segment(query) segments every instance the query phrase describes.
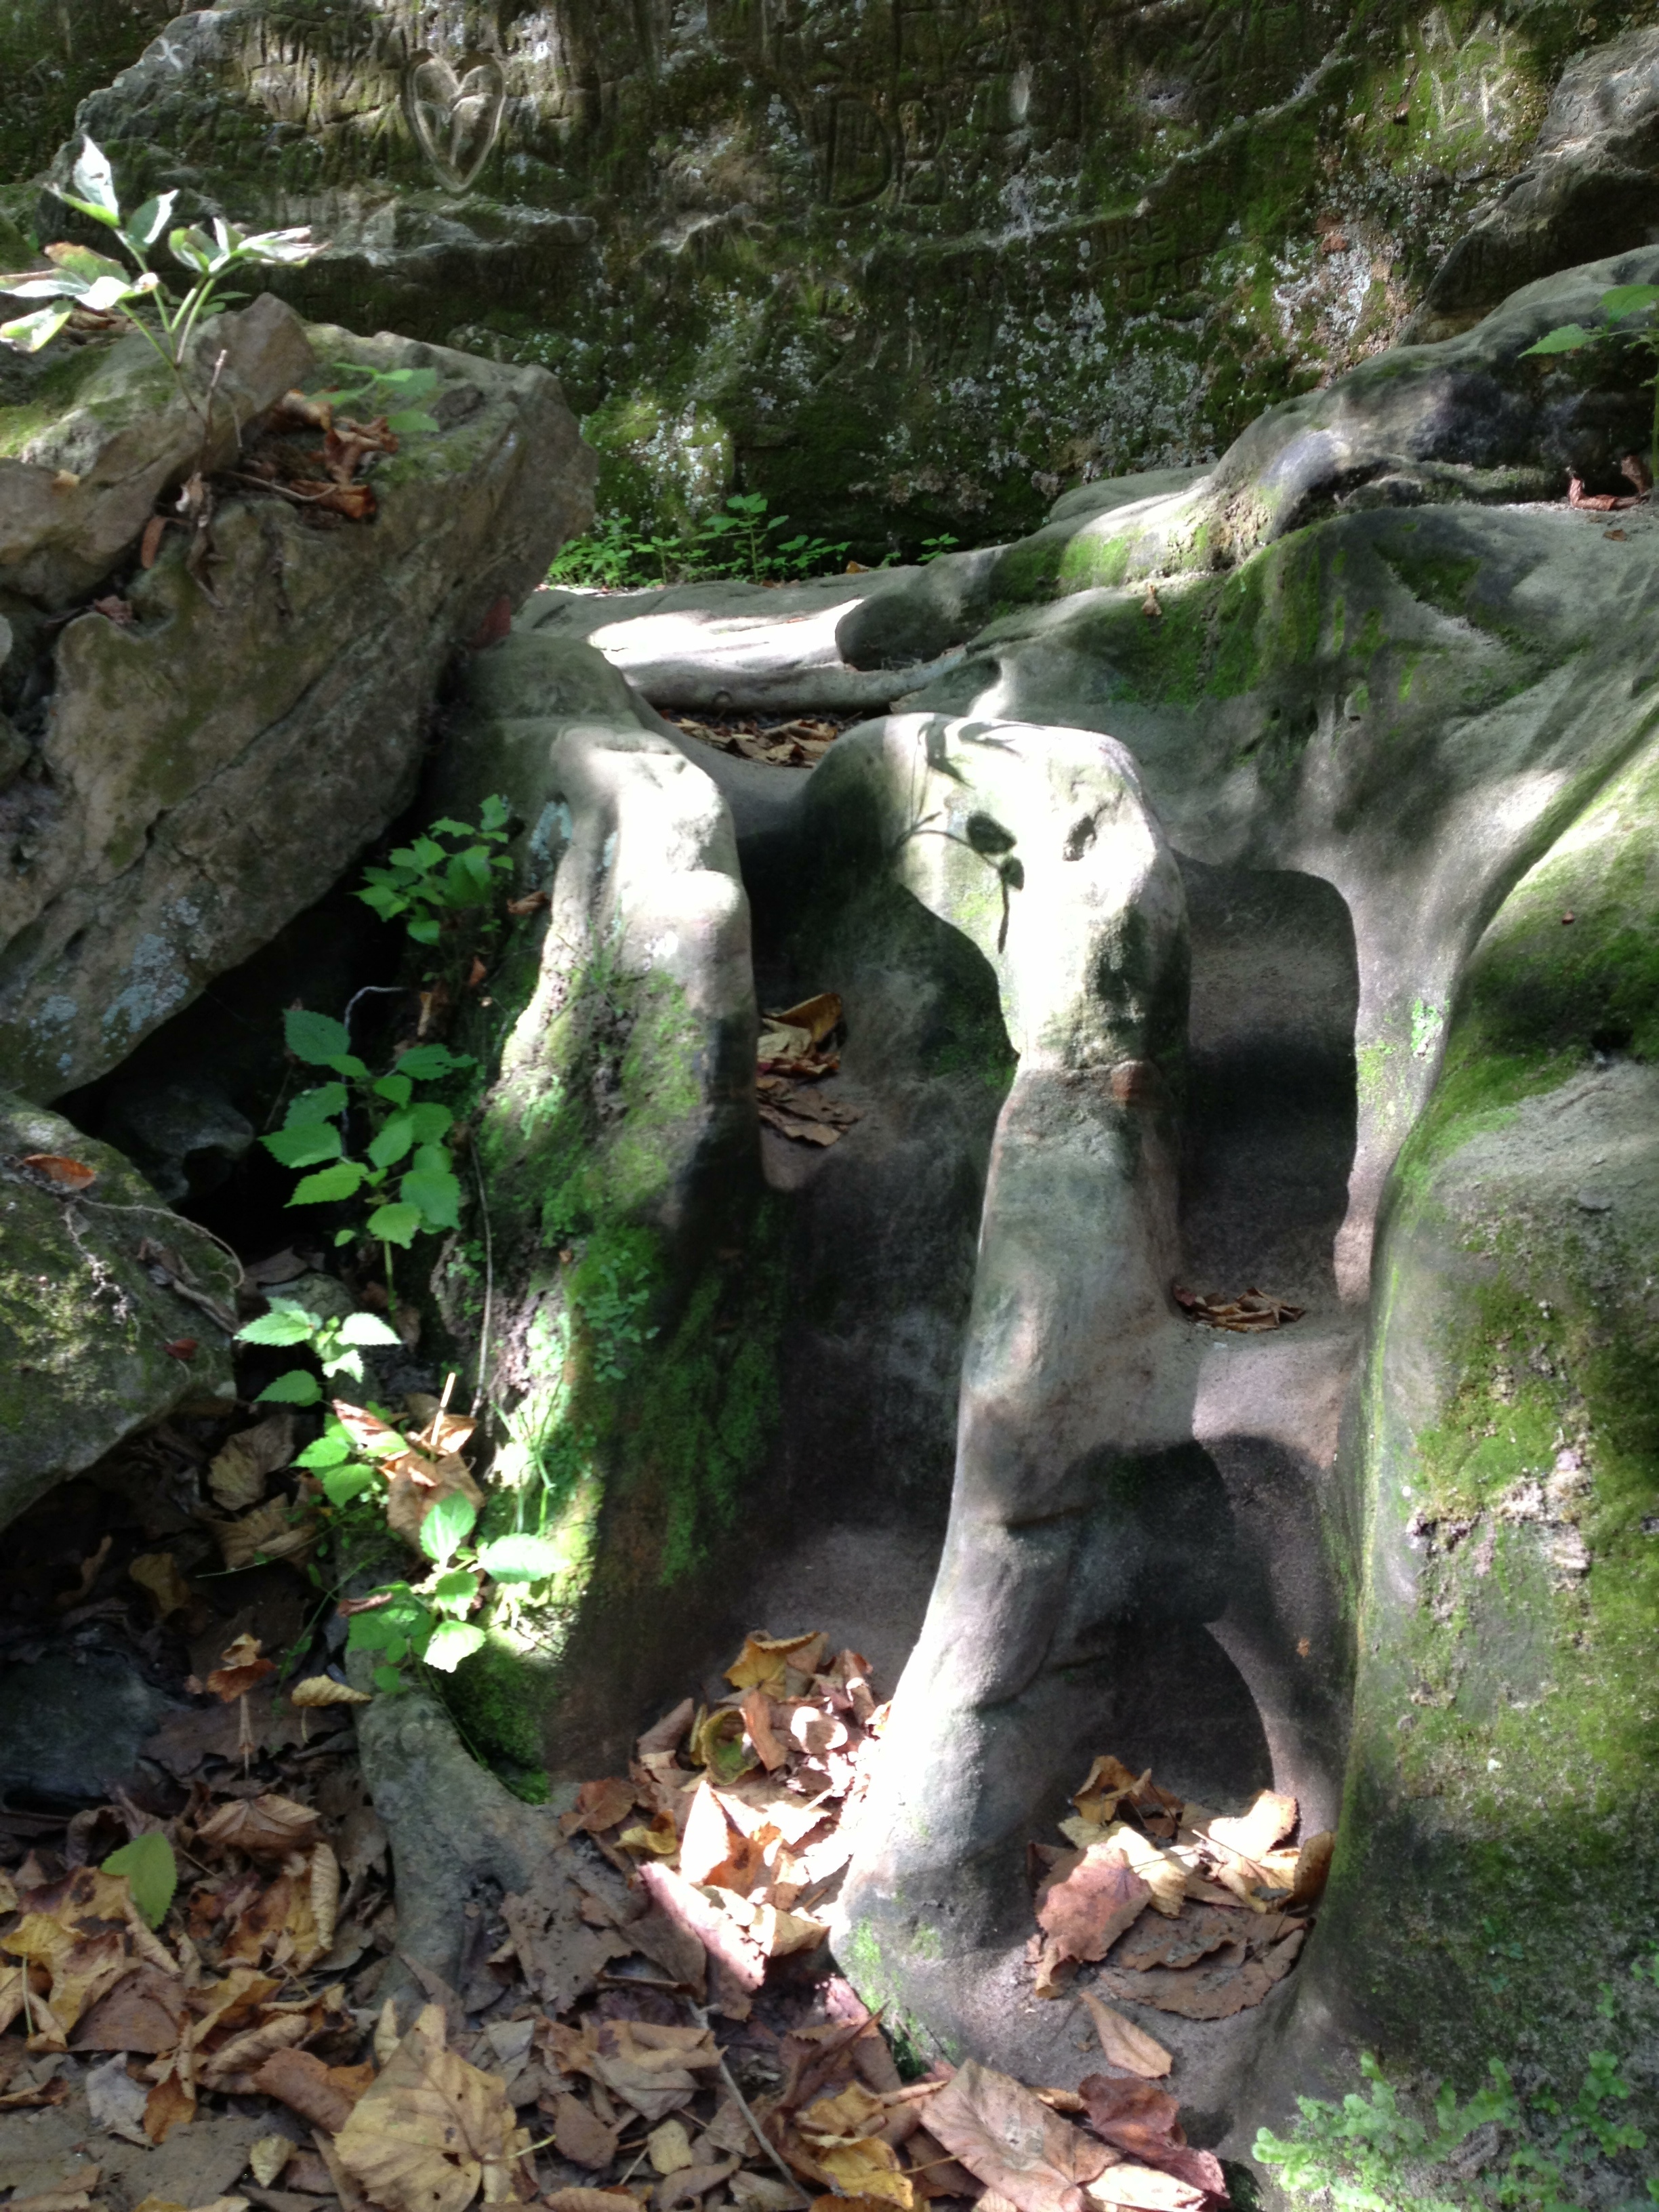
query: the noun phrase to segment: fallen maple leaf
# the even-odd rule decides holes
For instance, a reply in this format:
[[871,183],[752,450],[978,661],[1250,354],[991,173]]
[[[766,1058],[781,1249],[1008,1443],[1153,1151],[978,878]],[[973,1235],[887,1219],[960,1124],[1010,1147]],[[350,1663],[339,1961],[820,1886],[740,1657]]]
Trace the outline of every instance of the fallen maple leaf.
[[1083,2186],[1103,2172],[1115,2156],[1106,2147],[1047,2108],[1029,2089],[1005,2075],[969,2060],[927,2105],[927,2126],[941,2144],[982,2183],[1007,2199],[1020,2212],[1087,2212]]
[[1173,2063],[1170,2053],[1146,2032],[1101,2001],[1090,1990],[1080,1993],[1095,2025],[1107,2062],[1147,2080],[1168,2075]]
[[586,1783],[580,1786],[575,1806],[560,1817],[561,1831],[568,1836],[579,1832],[598,1834],[617,1825],[634,1808],[637,1800],[635,1784],[625,1779],[613,1777]]
[[463,2212],[482,2189],[486,2204],[510,2197],[512,2167],[528,2139],[517,2130],[500,2077],[483,2072],[446,2048],[444,2009],[431,2004],[421,2012],[379,2078],[360,2100],[336,2137],[336,2149],[346,2173],[386,2212]]

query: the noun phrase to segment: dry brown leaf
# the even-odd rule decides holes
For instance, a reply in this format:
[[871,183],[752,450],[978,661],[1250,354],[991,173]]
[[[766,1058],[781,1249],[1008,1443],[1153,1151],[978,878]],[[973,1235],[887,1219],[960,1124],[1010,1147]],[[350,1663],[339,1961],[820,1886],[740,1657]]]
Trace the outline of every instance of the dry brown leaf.
[[195,2117],[196,2100],[193,2087],[180,2079],[175,2067],[151,2088],[146,2101],[143,2128],[153,2144],[161,2144],[174,2127],[189,2124]]
[[1091,2203],[1108,2212],[1194,2212],[1204,2203],[1206,2191],[1188,2184],[1170,2172],[1127,2161],[1113,2164],[1085,2191]]
[[252,2074],[252,2087],[284,2103],[319,2129],[337,2136],[349,2122],[359,2098],[356,2085],[338,2078],[348,2070],[331,2069],[312,2053],[287,2047],[270,2053]]
[[60,1191],[76,1193],[88,1188],[96,1179],[98,1171],[71,1158],[43,1153],[23,1155],[17,1164],[32,1171],[35,1177]]
[[643,1760],[659,1754],[672,1754],[695,1720],[696,1709],[694,1702],[689,1696],[637,1740],[636,1754]]
[[787,1680],[792,1669],[801,1680],[801,1687],[809,1680],[828,1650],[828,1638],[820,1631],[784,1638],[772,1638],[762,1632],[750,1632],[742,1651],[726,1673],[726,1680],[738,1690],[762,1687],[781,1698],[791,1694]]
[[128,1570],[130,1578],[145,1590],[155,1607],[157,1620],[166,1620],[173,1613],[187,1610],[193,1596],[173,1553],[167,1552],[140,1554],[131,1561]]
[[1124,1863],[1113,1844],[1092,1844],[1079,1863],[1040,1893],[1036,1917],[1060,1958],[1088,1962],[1101,1960],[1115,1939],[1137,1919],[1153,1895],[1148,1883]]
[[1297,1799],[1291,1796],[1264,1790],[1259,1793],[1247,1814],[1233,1818],[1218,1817],[1210,1820],[1206,1832],[1209,1840],[1247,1860],[1258,1861],[1294,1828],[1297,1816]]
[[871,2136],[816,2149],[816,2159],[839,2196],[872,2197],[884,2205],[896,2204],[902,2212],[914,2212],[915,2185],[902,2172],[897,2150],[879,2137]]
[[[1190,2148],[1181,2129],[1176,2099],[1142,2081],[1127,2081],[1098,2074],[1085,2077],[1079,2086],[1091,2129],[1105,2142],[1133,2160],[1170,2174],[1199,2194],[1227,2202],[1227,2189],[1220,2164],[1212,2153]],[[1115,2201],[1138,2203],[1139,2198],[1122,2198]],[[1109,2189],[1113,2177],[1109,2174],[1103,2186]]]
[[1170,1918],[1181,1913],[1184,1899],[1187,1870],[1177,1858],[1127,1823],[1119,1822],[1109,1829],[1101,1841],[1103,1856],[1111,1851],[1146,1883],[1154,1911]]
[[444,2013],[441,2005],[424,2008],[383,2072],[359,2101],[336,2139],[340,2162],[368,2196],[388,2212],[463,2212],[482,2188],[486,2203],[500,2203],[510,2196],[512,2166],[524,2143],[499,2077],[479,2070],[446,2048]]
[[236,1571],[262,1559],[274,1561],[298,1556],[313,1546],[318,1534],[316,1524],[308,1519],[294,1520],[294,1508],[282,1496],[269,1499],[234,1521],[208,1522],[228,1571]]
[[659,2026],[649,2022],[617,2021],[597,2023],[592,2036],[592,2072],[606,2087],[653,2124],[685,2104],[701,2084],[696,2078],[698,2072],[719,2067],[720,2057],[711,2032],[697,2028]]
[[665,2179],[658,2185],[653,2201],[659,2212],[676,2212],[677,2208],[704,2197],[732,2175],[739,2161],[733,2156],[712,2162],[699,2163]]
[[805,1030],[811,1044],[818,1044],[841,1024],[843,1017],[843,1004],[838,994],[824,991],[785,1011],[766,1016],[768,1022]]
[[1146,1917],[1115,1946],[1109,1960],[1113,1968],[1139,1972],[1158,1967],[1185,1968],[1214,1952],[1240,1934],[1237,1911],[1201,1908],[1195,1911],[1184,1911],[1174,1922]]
[[1029,2089],[1002,2074],[969,2060],[927,2105],[927,2127],[945,2148],[986,2185],[1005,2197],[1020,2212],[1086,2212],[1083,2186],[1103,2172],[1114,2155],[1102,2144],[1047,2108]]
[[290,1694],[290,1704],[302,1710],[324,1708],[337,1705],[358,1705],[372,1702],[372,1695],[327,1675],[317,1675],[306,1678],[295,1685]]
[[311,2031],[311,2024],[304,2014],[278,2014],[234,2037],[203,2058],[199,2076],[206,2086],[219,2086],[232,2074],[257,2071],[266,2059],[303,2041]]
[[[313,1851],[309,1872],[309,1904],[315,1932],[315,1952],[318,1956],[330,1949],[334,1941],[341,1886],[340,1868],[336,1856],[327,1842],[318,1842]],[[301,1972],[307,1961],[298,1961]]]
[[542,2201],[545,2212],[638,2212],[640,2199],[625,2188],[605,2189],[577,2185],[552,2191]]
[[643,1863],[640,1877],[659,1905],[674,1923],[698,1939],[706,1952],[746,1990],[758,1990],[765,1978],[766,1957],[759,1946],[685,1878],[659,1861]]
[[556,2097],[552,2111],[552,2131],[555,2145],[561,2155],[577,2165],[599,2172],[606,2168],[615,2157],[620,2130],[605,2123],[586,2105],[568,2091]]
[[1325,1830],[1306,1839],[1299,1850],[1291,1886],[1291,1903],[1310,1904],[1321,1898],[1328,1876],[1335,1839],[1334,1832]]
[[562,1832],[568,1836],[581,1831],[596,1835],[617,1825],[631,1812],[636,1802],[635,1785],[626,1779],[613,1777],[584,1783],[579,1790],[575,1806],[559,1818]]
[[125,1978],[82,2016],[70,2041],[76,2051],[139,2052],[155,2057],[173,2049],[179,2042],[186,2012],[185,1993],[181,1979],[146,1964]]
[[412,1547],[418,1547],[421,1526],[439,1497],[459,1493],[481,1511],[485,1501],[464,1459],[455,1453],[428,1454],[411,1449],[381,1461],[388,1482],[385,1514],[389,1525]]
[[[14,1957],[47,1970],[51,1984],[46,1999],[30,1999],[35,2025],[31,2048],[64,2050],[68,2031],[122,1979],[137,1970],[142,1958],[133,1937],[138,1923],[126,1879],[83,1866],[54,1883],[24,1889],[19,1899],[21,1919],[0,1942],[0,1948]],[[23,1986],[21,1974],[14,1993],[21,2009]]]
[[254,1426],[233,1434],[210,1462],[206,1480],[216,1501],[227,1512],[237,1512],[262,1500],[269,1475],[292,1462],[294,1446],[294,1419],[291,1413],[278,1410]]
[[316,1839],[319,1816],[308,1808],[274,1793],[264,1792],[251,1800],[230,1800],[218,1807],[197,1830],[197,1842],[216,1851],[234,1848],[258,1859],[281,1860],[292,1852],[308,1850]]
[[694,2166],[696,2162],[685,2128],[678,2119],[670,2118],[660,2123],[647,2134],[646,2148],[652,2167],[660,2176],[666,2176]]
[[248,2168],[259,2185],[268,2188],[273,2185],[296,2148],[295,2144],[287,2136],[277,2133],[258,2138],[250,2148],[247,2155]]
[[1171,2055],[1149,2034],[1097,1997],[1092,1992],[1085,1990],[1081,1995],[1092,2019],[1107,2061],[1144,2079],[1157,2079],[1169,2075],[1173,2063]]

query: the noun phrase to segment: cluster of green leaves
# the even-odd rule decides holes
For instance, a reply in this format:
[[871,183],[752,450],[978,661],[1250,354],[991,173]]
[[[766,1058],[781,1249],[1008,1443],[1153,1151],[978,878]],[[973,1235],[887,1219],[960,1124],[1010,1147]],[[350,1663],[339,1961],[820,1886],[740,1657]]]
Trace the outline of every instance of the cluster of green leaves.
[[511,872],[512,862],[502,848],[507,841],[510,809],[506,799],[495,794],[484,800],[477,827],[445,817],[405,846],[392,851],[386,864],[365,868],[366,887],[355,894],[386,921],[404,919],[410,939],[425,946],[439,944],[447,927],[466,917],[476,921],[493,907],[501,875]]
[[[460,1186],[445,1138],[454,1121],[453,1111],[440,1101],[415,1098],[416,1083],[445,1078],[475,1063],[438,1042],[415,1046],[378,1079],[351,1050],[345,1024],[318,1012],[290,1008],[284,1015],[286,1042],[297,1060],[329,1071],[335,1079],[306,1090],[291,1102],[283,1127],[262,1139],[268,1150],[288,1168],[310,1169],[288,1201],[291,1205],[337,1203],[361,1198],[373,1204],[362,1231],[383,1245],[409,1248],[417,1232],[456,1229],[459,1220]],[[360,1158],[347,1154],[345,1129],[354,1111],[369,1123],[373,1133]],[[336,1245],[349,1243],[361,1231],[350,1226],[336,1232]]]
[[585,1269],[579,1302],[581,1316],[591,1340],[593,1376],[600,1382],[623,1381],[633,1363],[633,1354],[658,1334],[657,1328],[642,1326],[642,1310],[648,1304],[652,1291],[641,1268],[629,1267],[625,1259],[605,1258],[590,1272]]
[[477,1510],[465,1496],[453,1492],[437,1499],[421,1525],[420,1544],[434,1571],[417,1585],[400,1581],[374,1593],[375,1607],[351,1613],[347,1648],[372,1655],[375,1688],[392,1694],[402,1685],[401,1668],[412,1661],[449,1673],[487,1640],[484,1621],[468,1618],[482,1602],[485,1618],[504,1595],[511,1599],[554,1574],[560,1561],[553,1539],[512,1533],[473,1544]]
[[[1404,2102],[1371,2053],[1360,2060],[1369,2092],[1351,2092],[1340,2104],[1299,2097],[1300,2123],[1288,2139],[1261,2129],[1253,2147],[1255,2158],[1276,2169],[1282,2186],[1292,2199],[1325,2198],[1341,2212],[1475,2212],[1475,2208],[1516,2208],[1516,2212],[1577,2212],[1587,2203],[1612,2206],[1605,2181],[1595,2170],[1622,2154],[1645,2148],[1644,2132],[1617,2115],[1632,2093],[1615,2052],[1592,2052],[1578,2094],[1568,2103],[1544,2087],[1522,2096],[1503,2060],[1489,2061],[1489,2084],[1462,2103],[1449,2087],[1442,2086],[1425,2118]],[[1477,2130],[1491,2126],[1501,2131],[1498,2149],[1483,2161],[1478,2178],[1459,2176],[1455,2156]],[[1650,2212],[1659,2198],[1659,2179],[1646,2180],[1646,2198],[1627,2199],[1617,2212]],[[1659,1979],[1659,1953],[1632,1969],[1637,1979]],[[1615,2009],[1610,1988],[1598,2008],[1605,2019]]]
[[441,427],[435,418],[419,405],[438,388],[438,373],[429,368],[383,370],[363,364],[333,362],[327,365],[339,381],[331,388],[307,395],[315,400],[359,420],[372,420],[384,414],[388,429],[401,437],[417,433],[436,432]]
[[[367,1347],[397,1346],[400,1340],[387,1323],[368,1312],[355,1312],[342,1318],[319,1317],[293,1300],[272,1297],[266,1313],[252,1320],[237,1332],[236,1341],[263,1346],[288,1348],[304,1346],[316,1356],[325,1379],[344,1374],[361,1384],[365,1380],[362,1352]],[[255,1401],[310,1407],[320,1402],[325,1394],[317,1376],[306,1369],[287,1370],[261,1390]],[[307,1467],[324,1463],[302,1456],[295,1463]]]
[[834,543],[799,532],[784,539],[776,534],[789,528],[786,518],[770,516],[764,494],[732,494],[720,510],[680,532],[651,529],[617,512],[598,519],[589,532],[564,547],[550,566],[547,580],[553,584],[634,589],[706,579],[734,579],[756,582],[791,580],[840,569],[850,549],[847,542]]
[[223,292],[225,280],[250,264],[301,264],[321,249],[307,228],[249,234],[217,218],[210,234],[196,226],[174,227],[166,239],[168,252],[194,279],[176,300],[149,258],[170,224],[178,193],[173,191],[146,201],[129,217],[123,216],[110,162],[89,137],[72,172],[73,191],[57,193],[68,205],[111,231],[131,266],[72,243],[54,243],[45,249],[56,273],[32,271],[3,281],[3,289],[16,297],[53,301],[0,326],[0,341],[22,352],[37,353],[58,336],[77,307],[107,313],[122,309],[175,374],[182,378],[190,343],[205,314],[236,296]]
[[[1601,295],[1599,303],[1607,320],[1594,329],[1574,323],[1555,327],[1522,353],[1522,357],[1561,355],[1612,345],[1633,345],[1646,353],[1654,366],[1643,381],[1654,386],[1654,406],[1650,464],[1654,482],[1659,484],[1659,324],[1653,319],[1659,304],[1659,285],[1632,284],[1612,288]],[[1646,319],[1638,325],[1631,320],[1638,315]]]

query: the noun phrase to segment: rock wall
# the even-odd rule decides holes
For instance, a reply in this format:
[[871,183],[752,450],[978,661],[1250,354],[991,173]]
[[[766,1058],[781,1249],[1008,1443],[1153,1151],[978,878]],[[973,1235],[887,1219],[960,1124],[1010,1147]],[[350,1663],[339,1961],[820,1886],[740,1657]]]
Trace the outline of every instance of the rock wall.
[[[1504,224],[1502,192],[1523,167],[1562,66],[1583,45],[1651,19],[1651,6],[1580,11],[1200,0],[1177,9],[1095,0],[648,0],[629,9],[568,0],[477,9],[457,0],[228,0],[180,20],[81,116],[138,190],[179,183],[189,205],[319,223],[335,251],[282,284],[304,310],[556,368],[607,463],[601,503],[683,517],[739,483],[868,556],[945,531],[984,541],[1030,527],[1067,480],[1212,457],[1266,404],[1316,385],[1389,342],[1471,223]],[[1646,240],[1652,46],[1641,40],[1577,63],[1546,149],[1553,185],[1530,199],[1523,269],[1495,251],[1450,285],[1436,313],[1468,321],[1523,276]],[[1586,161],[1601,182],[1587,198],[1568,187]]]

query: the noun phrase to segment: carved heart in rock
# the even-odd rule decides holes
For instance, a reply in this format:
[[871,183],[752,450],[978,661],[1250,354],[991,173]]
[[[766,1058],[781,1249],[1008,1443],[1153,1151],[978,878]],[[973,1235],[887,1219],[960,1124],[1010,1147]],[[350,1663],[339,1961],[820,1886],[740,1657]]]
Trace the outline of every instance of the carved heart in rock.
[[411,132],[445,187],[458,193],[468,190],[476,179],[496,143],[503,118],[506,84],[500,58],[488,52],[464,53],[457,69],[446,58],[427,52],[412,58],[404,77],[404,106]]

